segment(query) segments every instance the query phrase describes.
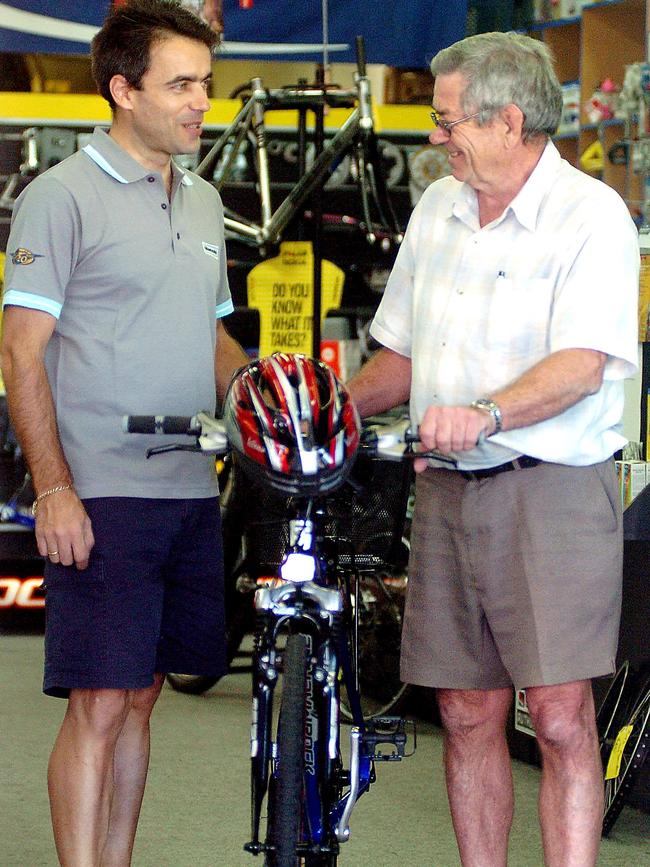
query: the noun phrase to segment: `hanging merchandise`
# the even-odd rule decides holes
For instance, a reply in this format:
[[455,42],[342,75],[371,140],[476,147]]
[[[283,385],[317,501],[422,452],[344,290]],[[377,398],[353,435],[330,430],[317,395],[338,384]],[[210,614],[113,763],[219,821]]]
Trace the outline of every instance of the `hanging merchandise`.
[[585,103],[585,110],[590,123],[599,123],[604,121],[613,119],[617,115],[618,105],[618,100],[620,89],[610,78],[606,78],[594,92],[589,100]]
[[592,173],[602,172],[604,165],[604,150],[601,142],[597,140],[586,148],[579,159],[580,166],[584,171]]

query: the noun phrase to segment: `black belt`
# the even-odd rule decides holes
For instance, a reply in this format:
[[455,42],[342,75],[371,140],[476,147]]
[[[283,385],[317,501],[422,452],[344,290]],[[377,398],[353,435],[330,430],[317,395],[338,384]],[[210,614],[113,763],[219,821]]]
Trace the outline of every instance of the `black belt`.
[[488,478],[506,472],[513,470],[520,470],[534,467],[541,463],[541,460],[527,455],[523,455],[510,462],[493,467],[471,471],[469,470],[457,470],[464,478],[476,481]]

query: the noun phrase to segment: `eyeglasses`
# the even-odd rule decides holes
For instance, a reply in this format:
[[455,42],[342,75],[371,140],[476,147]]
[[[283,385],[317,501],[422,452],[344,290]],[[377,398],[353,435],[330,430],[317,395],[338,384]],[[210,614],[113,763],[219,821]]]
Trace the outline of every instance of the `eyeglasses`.
[[458,124],[479,116],[482,112],[477,112],[465,116],[457,120],[449,122],[442,119],[439,113],[434,109],[430,112],[430,116],[435,128],[440,128],[446,133],[450,135],[453,127]]

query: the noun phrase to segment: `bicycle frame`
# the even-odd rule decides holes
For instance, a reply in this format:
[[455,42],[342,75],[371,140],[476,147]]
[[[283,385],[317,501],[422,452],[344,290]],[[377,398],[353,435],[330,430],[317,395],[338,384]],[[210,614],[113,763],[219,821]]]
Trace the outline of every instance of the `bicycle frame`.
[[[315,190],[324,184],[326,177],[346,151],[354,150],[357,166],[366,237],[373,244],[378,237],[373,227],[370,202],[372,196],[386,236],[399,245],[403,236],[381,170],[373,122],[370,83],[365,70],[362,43],[358,48],[358,70],[355,76],[355,90],[343,91],[309,87],[294,87],[271,90],[265,90],[259,77],[251,81],[251,95],[228,128],[224,131],[197,168],[197,174],[205,176],[219,160],[223,160],[220,177],[215,186],[219,191],[227,181],[244,140],[252,133],[255,143],[261,217],[260,223],[254,223],[226,209],[224,220],[226,229],[234,236],[254,243],[261,247],[279,242],[285,230]],[[330,106],[351,107],[356,102],[357,106],[275,211],[272,211],[265,124],[264,119],[265,111],[275,108],[296,109]]]
[[[353,663],[348,646],[356,632],[351,623],[352,609],[345,580],[331,567],[318,542],[312,543],[319,535],[318,525],[324,513],[317,507],[314,524],[309,529],[309,544],[302,546],[299,540],[309,522],[302,516],[290,522],[292,541],[285,563],[289,560],[292,551],[313,558],[314,576],[308,580],[284,581],[277,586],[260,588],[256,594],[257,627],[255,641],[253,683],[253,716],[251,734],[252,782],[252,839],[244,848],[254,854],[269,850],[268,843],[259,839],[263,800],[277,771],[277,744],[272,744],[273,700],[278,677],[278,637],[283,630],[306,635],[309,657],[305,702],[304,795],[307,827],[303,829],[301,851],[336,856],[339,842],[348,840],[350,815],[356,802],[374,781],[374,754],[363,748],[367,727],[364,722]],[[350,734],[349,790],[342,794],[342,767],[340,755],[339,694],[341,680],[345,685],[355,719]]]

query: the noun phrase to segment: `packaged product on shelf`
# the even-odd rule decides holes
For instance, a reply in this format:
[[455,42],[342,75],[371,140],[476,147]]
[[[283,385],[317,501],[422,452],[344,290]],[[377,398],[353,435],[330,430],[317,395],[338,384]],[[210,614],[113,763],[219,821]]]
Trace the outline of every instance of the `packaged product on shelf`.
[[625,508],[638,496],[645,487],[647,483],[647,463],[644,461],[632,460],[624,460],[616,462],[620,486],[622,507]]

